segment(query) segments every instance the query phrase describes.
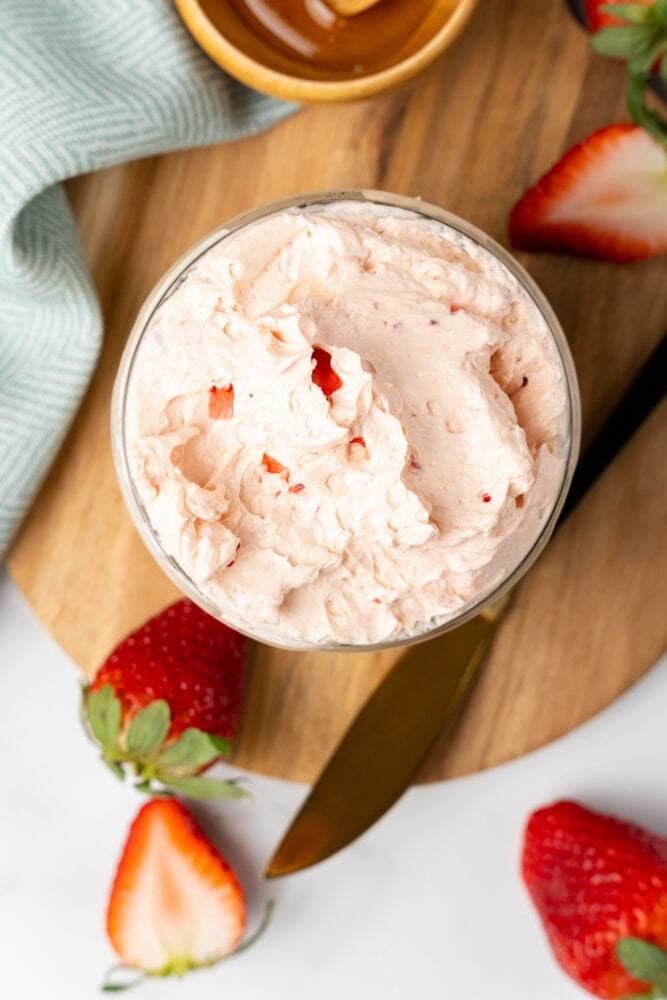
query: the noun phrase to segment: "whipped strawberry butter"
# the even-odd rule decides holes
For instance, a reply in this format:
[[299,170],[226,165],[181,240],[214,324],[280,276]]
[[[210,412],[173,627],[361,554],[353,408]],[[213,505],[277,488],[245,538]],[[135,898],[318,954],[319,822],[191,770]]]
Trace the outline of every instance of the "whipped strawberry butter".
[[534,545],[561,491],[570,448],[568,386],[560,352],[539,307],[515,276],[488,250],[448,225],[399,208],[359,201],[339,201],[280,210],[223,237],[202,255],[153,315],[138,345],[126,391],[125,442],[129,473],[158,542],[227,621],[264,638],[287,643],[375,643],[414,635],[449,619],[509,575]]

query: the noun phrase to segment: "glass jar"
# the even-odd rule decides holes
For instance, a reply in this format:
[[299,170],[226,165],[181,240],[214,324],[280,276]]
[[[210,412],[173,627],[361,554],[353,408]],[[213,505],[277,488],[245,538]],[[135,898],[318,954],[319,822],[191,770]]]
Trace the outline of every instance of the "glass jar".
[[[212,615],[254,639],[283,648],[357,652],[384,649],[430,639],[467,621],[501,599],[530,568],[550,538],[567,494],[577,460],[580,437],[580,402],[576,374],[568,345],[560,325],[547,300],[528,274],[506,250],[477,228],[446,211],[417,199],[367,190],[338,190],[302,195],[274,202],[236,217],[202,239],[174,264],[150,294],[138,315],[123,354],[114,387],[111,411],[112,444],[117,475],[125,502],[142,539],[157,562],[183,593]],[[207,252],[243,229],[253,226],[270,216],[290,210],[310,209],[335,202],[362,202],[405,211],[437,223],[443,223],[489,252],[515,278],[537,307],[553,340],[562,369],[566,394],[565,452],[562,464],[562,479],[554,491],[551,509],[531,538],[518,548],[498,579],[452,614],[427,621],[419,628],[376,643],[313,642],[282,636],[275,630],[240,619],[228,610],[218,606],[186,572],[172,553],[166,551],[151,521],[132,476],[126,434],[128,392],[136,372],[136,364],[144,336],[156,312],[185,279],[189,272]]]

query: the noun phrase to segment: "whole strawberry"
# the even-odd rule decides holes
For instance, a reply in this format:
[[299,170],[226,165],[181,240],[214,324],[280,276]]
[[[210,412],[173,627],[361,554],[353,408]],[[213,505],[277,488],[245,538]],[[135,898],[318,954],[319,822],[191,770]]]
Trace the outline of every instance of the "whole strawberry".
[[246,794],[233,782],[221,782],[199,775],[229,749],[228,740],[235,735],[242,707],[246,638],[210,616],[189,600],[182,600],[165,609],[120,643],[100,668],[90,686],[84,691],[83,714],[88,727],[101,747],[103,759],[121,779],[127,769],[137,777],[139,789],[153,791],[155,782],[186,795],[201,797],[238,797]]
[[534,813],[529,819],[525,833],[522,861],[523,879],[542,920],[556,959],[568,975],[590,992],[602,998],[639,998],[667,997],[667,919],[667,841],[625,821],[591,811],[575,802],[562,801]]

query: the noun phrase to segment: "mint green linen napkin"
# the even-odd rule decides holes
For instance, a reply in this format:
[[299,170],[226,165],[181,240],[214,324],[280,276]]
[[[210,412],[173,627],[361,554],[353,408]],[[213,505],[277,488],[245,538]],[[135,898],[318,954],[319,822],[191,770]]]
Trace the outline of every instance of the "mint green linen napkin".
[[264,97],[231,80],[203,54],[188,35],[170,0],[0,0],[0,558],[27,510],[63,438],[88,383],[98,355],[103,332],[100,311],[69,206],[59,182],[68,177],[159,152],[235,139],[269,127],[294,108]]

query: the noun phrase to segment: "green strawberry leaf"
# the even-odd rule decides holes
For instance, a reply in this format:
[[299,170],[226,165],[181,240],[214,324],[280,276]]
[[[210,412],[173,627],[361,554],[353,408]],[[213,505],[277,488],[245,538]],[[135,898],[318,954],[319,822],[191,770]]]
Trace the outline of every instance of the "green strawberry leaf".
[[667,29],[667,0],[656,0],[655,4],[647,9],[652,12],[656,21]]
[[169,788],[191,798],[212,799],[236,799],[250,797],[248,792],[234,781],[223,781],[211,778],[195,776],[189,777],[176,777],[171,775],[159,773],[157,776],[160,781]]
[[664,39],[664,34],[660,28],[648,28],[642,25],[623,25],[603,28],[590,38],[590,46],[593,51],[602,56],[629,60],[646,58],[658,42]]
[[634,937],[622,937],[617,941],[615,950],[616,956],[621,963],[631,974],[640,980],[653,983],[667,974],[667,951],[644,940]]
[[106,684],[99,690],[87,695],[86,699],[89,724],[93,734],[105,751],[112,752],[116,747],[120,729],[121,713],[121,704],[110,684]]
[[667,53],[662,59],[660,65],[660,76],[663,82],[667,84]]
[[113,774],[117,778],[122,781],[125,779],[125,773],[123,767],[119,762],[110,760],[106,758],[102,757],[102,761]]
[[658,32],[642,54],[628,60],[627,67],[631,75],[644,72],[649,73],[654,65],[660,58],[667,49],[667,33],[663,32]]
[[600,10],[605,13],[612,15],[623,21],[634,24],[643,24],[650,20],[652,16],[652,8],[643,3],[633,3],[605,4],[600,6]]
[[231,751],[231,747],[230,743],[227,739],[214,735],[208,734],[211,742],[216,748],[219,754],[228,755]]
[[119,964],[112,967],[106,974],[103,982],[100,987],[101,992],[119,992],[133,988],[141,982],[145,981],[147,975],[134,969]]
[[181,735],[178,740],[163,751],[158,758],[161,767],[174,768],[181,768],[193,770],[210,763],[219,756],[219,751],[208,734],[197,728],[187,728]]
[[153,702],[137,713],[132,720],[127,735],[127,749],[129,755],[135,757],[149,755],[158,749],[164,741],[168,733],[171,721],[171,712],[167,702],[161,699]]
[[161,798],[167,798],[172,797],[173,793],[169,790],[160,788],[155,786],[150,779],[142,779],[134,784],[134,789],[142,794],[152,797]]
[[659,142],[667,146],[667,122],[657,113],[648,107],[646,100],[646,87],[648,79],[647,73],[641,73],[631,76],[628,87],[627,98],[628,108],[635,123],[641,126]]

